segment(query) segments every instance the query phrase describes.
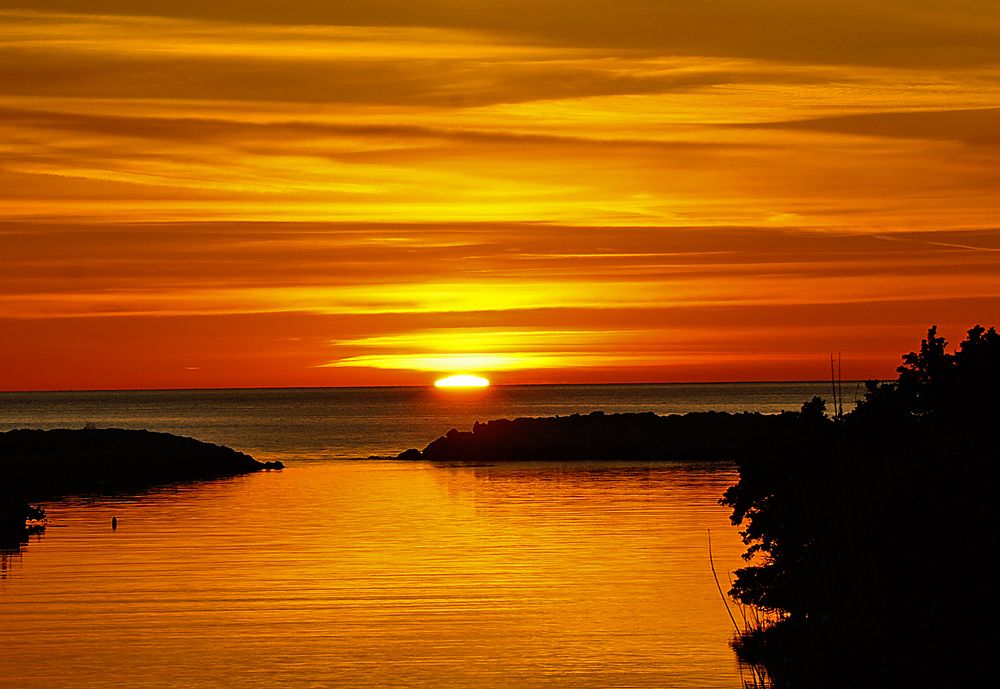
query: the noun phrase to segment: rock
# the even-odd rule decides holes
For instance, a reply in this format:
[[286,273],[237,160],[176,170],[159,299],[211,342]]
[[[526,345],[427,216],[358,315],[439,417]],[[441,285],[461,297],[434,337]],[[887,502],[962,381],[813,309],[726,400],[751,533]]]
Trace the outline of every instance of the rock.
[[76,494],[102,494],[137,491],[164,484],[226,477],[284,467],[280,462],[261,463],[248,455],[230,448],[175,435],[139,430],[105,429],[15,430],[0,434],[0,484],[14,485],[25,500],[41,500]]
[[400,459],[421,459],[438,462],[457,462],[510,460],[563,461],[586,460],[733,460],[764,445],[794,443],[803,431],[798,412],[774,415],[708,412],[660,416],[653,413],[633,413],[611,414],[598,411],[585,415],[575,414],[563,417],[502,419],[474,424],[471,432],[454,429],[431,443],[421,452],[409,450],[399,455]]
[[420,450],[414,448],[410,448],[400,453],[397,457],[397,459],[411,461],[418,460],[422,459],[422,454]]

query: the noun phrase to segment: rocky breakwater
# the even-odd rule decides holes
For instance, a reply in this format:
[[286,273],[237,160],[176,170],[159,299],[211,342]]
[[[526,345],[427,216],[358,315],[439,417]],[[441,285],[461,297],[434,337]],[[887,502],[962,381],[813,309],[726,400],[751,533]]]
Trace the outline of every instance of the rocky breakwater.
[[662,416],[651,413],[593,414],[558,417],[504,419],[475,424],[471,431],[450,430],[446,435],[431,442],[424,450],[410,449],[398,455],[399,459],[412,460],[420,459],[439,462],[528,460],[537,461],[616,460],[736,460],[757,448],[801,442],[803,431],[799,412],[778,414],[704,412]]
[[7,533],[25,528],[25,520],[36,514],[27,508],[28,502],[48,500],[69,495],[98,495],[142,490],[165,484],[222,478],[283,467],[282,462],[259,462],[249,455],[227,447],[203,442],[191,438],[141,430],[89,429],[13,430],[0,434],[0,526]]

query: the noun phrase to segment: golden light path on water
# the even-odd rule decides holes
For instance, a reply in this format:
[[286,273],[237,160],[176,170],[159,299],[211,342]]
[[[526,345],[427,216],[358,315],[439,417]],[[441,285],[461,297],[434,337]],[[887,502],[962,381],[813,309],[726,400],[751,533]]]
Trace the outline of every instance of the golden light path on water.
[[283,472],[160,490],[138,497],[91,499],[49,504],[52,527],[15,557],[8,557],[0,589],[4,621],[0,629],[0,677],[21,689],[92,689],[116,686],[145,689],[185,686],[264,687],[567,687],[685,687],[737,689],[740,672],[728,644],[732,630],[710,572],[706,533],[711,528],[716,565],[722,573],[740,565],[741,542],[716,499],[735,478],[732,468],[689,464],[508,464],[489,467],[437,467],[419,462],[333,461],[293,464]]

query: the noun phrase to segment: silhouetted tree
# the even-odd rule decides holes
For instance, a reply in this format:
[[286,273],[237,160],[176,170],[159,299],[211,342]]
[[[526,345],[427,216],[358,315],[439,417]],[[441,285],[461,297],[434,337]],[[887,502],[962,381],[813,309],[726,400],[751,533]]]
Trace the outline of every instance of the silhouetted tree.
[[993,639],[989,625],[997,611],[990,580],[981,571],[982,552],[993,552],[998,545],[994,508],[1000,458],[994,427],[1000,414],[1000,334],[977,324],[953,353],[933,326],[917,351],[904,355],[896,382],[867,382],[865,397],[843,423],[823,422],[823,401],[814,397],[799,412],[799,441],[793,446],[777,443],[769,450],[740,460],[740,481],[727,490],[721,502],[731,507],[733,524],[741,525],[750,565],[738,571],[731,593],[740,602],[770,610],[776,623],[740,638],[736,646],[745,659],[765,664],[776,686],[972,686],[985,677]]
[[948,353],[946,339],[938,336],[936,325],[930,328],[918,351],[903,355],[903,363],[898,369],[898,381],[885,383],[867,381],[865,398],[858,405],[858,416],[895,417],[902,415],[928,415],[963,423],[968,421],[975,422],[986,413],[995,413],[998,407],[998,386],[1000,382],[1000,336],[995,329],[977,325],[967,331],[967,336],[955,353]]
[[802,405],[800,413],[804,419],[810,419],[819,420],[825,418],[826,406],[826,402],[824,398],[815,395],[813,398]]

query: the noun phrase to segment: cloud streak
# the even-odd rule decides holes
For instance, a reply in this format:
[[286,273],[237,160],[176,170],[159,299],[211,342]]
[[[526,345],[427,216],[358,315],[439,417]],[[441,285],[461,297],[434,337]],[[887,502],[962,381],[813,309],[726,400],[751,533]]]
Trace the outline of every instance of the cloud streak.
[[[729,0],[708,3],[649,0],[483,0],[473,3],[444,0],[341,0],[336,3],[318,3],[313,0],[287,0],[279,5],[263,0],[232,3],[221,0],[179,1],[160,0],[35,0],[31,6],[38,11],[165,17],[238,24],[249,34],[259,25],[283,27],[305,25],[384,27],[424,27],[463,31],[487,31],[515,45],[526,42],[565,47],[588,47],[686,55],[739,56],[810,63],[924,65],[995,63],[1000,52],[995,39],[999,23],[992,0],[961,0],[944,6],[932,0],[887,0],[876,5],[858,0],[817,0],[807,3],[790,0],[763,0],[753,3]],[[0,6],[16,9],[22,2],[4,0]]]
[[655,0],[455,3],[435,0],[317,3],[37,0],[30,12],[0,0],[0,322],[5,332],[0,355],[23,364],[0,380],[1,387],[422,383],[432,369],[477,364],[497,369],[506,381],[821,377],[829,347],[851,347],[850,327],[865,328],[858,374],[891,373],[897,353],[932,319],[947,328],[991,318],[1000,295],[998,149],[1000,86],[1000,21],[990,3],[856,2],[669,3]]

